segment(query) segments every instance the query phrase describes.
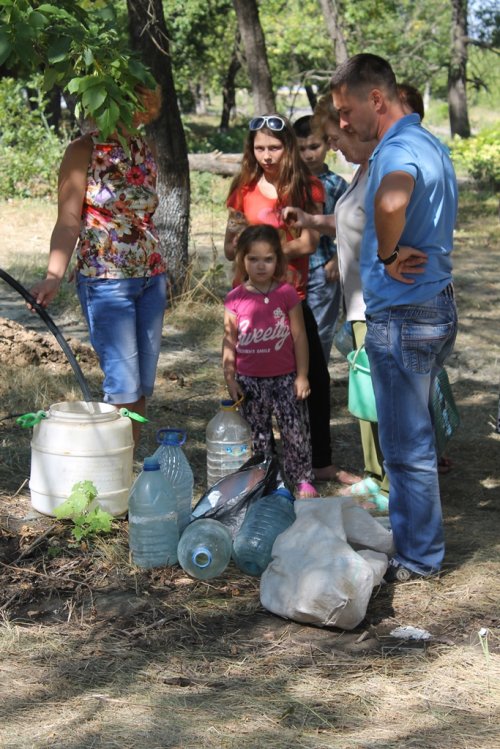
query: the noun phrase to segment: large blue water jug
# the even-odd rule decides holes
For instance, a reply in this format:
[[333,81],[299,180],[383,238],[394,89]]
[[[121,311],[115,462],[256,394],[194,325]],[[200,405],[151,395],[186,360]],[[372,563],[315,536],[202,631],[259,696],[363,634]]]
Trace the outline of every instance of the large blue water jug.
[[194,478],[192,470],[182,448],[186,440],[186,432],[180,429],[163,428],[157,432],[157,440],[160,444],[153,456],[159,460],[161,472],[171,487],[176,498],[178,518],[179,537],[189,523],[192,507]]
[[142,568],[150,568],[176,564],[177,560],[177,548],[179,537],[176,499],[167,481],[161,472],[158,460],[154,457],[146,457],[143,470],[136,479],[130,491],[128,516],[129,528],[129,545],[133,563]]
[[205,580],[213,578],[222,573],[229,563],[231,556],[232,539],[229,531],[221,522],[211,519],[200,519],[192,522],[183,533],[178,546],[178,557],[181,567],[189,574],[196,578]]
[[232,555],[235,562],[242,571],[250,575],[259,576],[266,568],[271,560],[271,552],[276,537],[289,527],[295,521],[294,499],[291,493],[283,487],[270,494],[255,500],[248,509],[241,527],[234,540]]

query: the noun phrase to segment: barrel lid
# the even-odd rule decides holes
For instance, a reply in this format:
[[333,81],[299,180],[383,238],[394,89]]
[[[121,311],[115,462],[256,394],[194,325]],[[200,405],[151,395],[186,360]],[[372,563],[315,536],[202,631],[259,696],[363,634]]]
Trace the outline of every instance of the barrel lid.
[[143,468],[144,471],[153,471],[160,470],[160,464],[157,458],[153,456],[149,456],[144,459],[144,463]]

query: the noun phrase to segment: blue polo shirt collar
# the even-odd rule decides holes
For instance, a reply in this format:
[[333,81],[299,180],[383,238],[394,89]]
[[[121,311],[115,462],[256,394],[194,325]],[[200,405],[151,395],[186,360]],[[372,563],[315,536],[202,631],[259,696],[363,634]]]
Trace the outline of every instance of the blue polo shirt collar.
[[412,125],[419,125],[421,121],[419,114],[413,113],[404,116],[393,124],[385,134],[376,147],[369,159],[370,164],[378,153],[381,147],[391,138],[397,135],[405,128]]

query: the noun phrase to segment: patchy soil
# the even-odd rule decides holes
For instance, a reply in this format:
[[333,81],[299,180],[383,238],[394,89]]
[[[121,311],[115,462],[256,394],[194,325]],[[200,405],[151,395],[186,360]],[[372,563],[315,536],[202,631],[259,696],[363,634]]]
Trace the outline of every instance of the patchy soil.
[[[148,747],[232,749],[352,749],[482,749],[499,747],[500,695],[500,459],[500,437],[494,430],[498,402],[500,305],[498,222],[488,202],[463,196],[455,259],[455,282],[461,322],[456,349],[447,367],[463,423],[448,447],[453,469],[440,479],[447,541],[446,564],[440,578],[375,589],[364,622],[353,632],[309,627],[275,618],[259,605],[258,580],[241,574],[232,564],[220,578],[206,582],[192,580],[178,567],[143,572],[129,564],[126,521],[116,521],[112,536],[73,544],[68,526],[32,512],[27,485],[30,460],[29,434],[15,426],[14,415],[80,396],[70,368],[52,336],[26,328],[34,318],[19,308],[13,321],[2,307],[0,323],[0,564],[2,584],[0,591],[0,745],[1,749]],[[159,426],[181,426],[189,430],[186,451],[195,474],[197,498],[205,489],[204,429],[224,392],[219,367],[221,309],[196,295],[167,315],[158,381],[138,457],[152,453]],[[347,368],[338,354],[332,360],[332,428],[336,462],[359,470],[361,462],[358,427],[347,411]],[[79,334],[70,343],[97,397],[101,376],[92,352]],[[399,624],[427,629],[432,639],[407,643],[389,634]],[[332,483],[321,488],[325,496],[340,493],[341,487]],[[28,236],[20,244],[29,253]]]

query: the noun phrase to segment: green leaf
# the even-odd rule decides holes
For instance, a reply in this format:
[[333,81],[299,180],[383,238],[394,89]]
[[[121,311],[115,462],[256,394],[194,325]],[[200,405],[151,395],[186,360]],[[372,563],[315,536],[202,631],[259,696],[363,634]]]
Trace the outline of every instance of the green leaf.
[[0,65],[4,63],[8,58],[12,50],[12,46],[6,34],[0,31]]
[[94,55],[91,49],[87,47],[86,47],[84,51],[84,60],[86,65],[89,66],[94,62]]
[[46,91],[50,91],[55,84],[61,74],[56,69],[52,67],[53,68],[46,68],[44,73],[43,84],[43,89]]
[[70,50],[72,41],[71,37],[66,37],[62,36],[50,45],[47,51],[47,59],[50,64],[56,63],[66,59]]
[[108,93],[103,85],[92,86],[83,91],[82,98],[82,103],[85,109],[90,113],[94,113],[105,101],[108,96]]
[[82,80],[81,78],[77,78],[75,77],[70,80],[66,86],[67,91],[71,94],[75,94],[79,92],[81,84],[82,84]]
[[46,16],[39,12],[35,11],[29,14],[28,21],[31,26],[38,31],[42,29],[47,26],[49,22]]
[[120,118],[120,109],[117,103],[112,99],[110,99],[107,109],[101,114],[96,117],[96,122],[99,129],[103,136],[106,137],[113,133]]
[[75,521],[80,516],[87,510],[90,503],[94,500],[97,495],[97,490],[94,484],[90,481],[83,481],[75,484],[72,488],[71,493],[67,500],[57,507],[54,511],[54,515],[59,519],[71,519]]

